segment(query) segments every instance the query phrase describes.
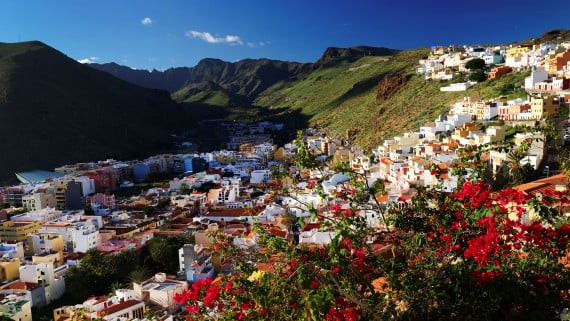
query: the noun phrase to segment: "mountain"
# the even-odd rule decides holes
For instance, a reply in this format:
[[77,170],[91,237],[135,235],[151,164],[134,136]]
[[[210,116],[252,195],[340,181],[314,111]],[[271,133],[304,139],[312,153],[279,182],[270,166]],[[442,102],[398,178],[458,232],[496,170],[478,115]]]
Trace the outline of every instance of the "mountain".
[[91,161],[107,157],[128,158],[141,156],[158,150],[167,146],[171,132],[180,127],[183,116],[181,108],[173,102],[166,91],[145,89],[79,63],[56,50],[38,41],[17,43],[0,43],[0,137],[4,137],[2,146],[3,150],[0,160],[0,181],[12,177],[14,172],[40,168],[47,169],[60,165],[80,161]]
[[[493,96],[506,94],[508,88],[521,88],[525,74],[521,73],[508,74],[494,81],[485,81],[464,92],[442,92],[438,89],[448,83],[426,80],[415,72],[418,61],[430,54],[428,49],[399,50],[381,47],[356,46],[348,48],[328,47],[316,62],[311,64],[290,63],[264,59],[248,59],[233,63],[212,59],[202,59],[197,66],[190,68],[186,86],[172,94],[173,99],[182,104],[185,110],[201,120],[210,118],[245,121],[268,119],[285,123],[288,129],[316,126],[325,128],[331,133],[343,137],[347,136],[363,146],[373,147],[385,139],[404,131],[415,130],[426,121],[431,121],[448,110],[450,103],[465,96]],[[560,37],[561,32],[550,33],[551,37]]]
[[88,64],[93,68],[110,73],[116,77],[147,88],[165,89],[173,93],[187,86],[193,86],[200,83],[209,82],[219,85],[232,94],[236,94],[253,99],[261,92],[278,81],[287,79],[309,70],[309,64],[266,59],[246,59],[235,62],[228,62],[211,58],[204,58],[195,67],[182,67],[168,69],[162,72],[158,71],[138,70],[112,63],[102,64]]
[[153,71],[135,69],[112,62],[104,64],[91,63],[89,66],[98,70],[106,72],[118,78],[146,88],[166,90],[170,92],[174,92],[184,86],[189,76],[191,68],[185,67],[171,68],[164,71],[152,70]]
[[173,93],[172,97],[178,102],[186,105],[193,104],[193,108],[198,105],[213,106],[224,108],[250,108],[251,102],[267,89],[277,83],[302,78],[313,70],[328,67],[343,62],[352,62],[366,56],[386,56],[396,54],[399,50],[380,47],[357,46],[349,48],[327,48],[320,59],[315,64],[307,64],[267,59],[246,59],[235,62],[228,62],[217,59],[209,58],[202,59],[196,66],[173,68],[162,71],[138,70],[112,63],[102,64],[89,64],[93,68],[107,72],[119,78],[144,87],[151,88],[165,89]]
[[399,52],[400,50],[381,47],[359,46],[347,48],[328,47],[319,60],[314,64],[314,68],[325,67],[329,67],[342,62],[353,62],[365,56],[390,56]]

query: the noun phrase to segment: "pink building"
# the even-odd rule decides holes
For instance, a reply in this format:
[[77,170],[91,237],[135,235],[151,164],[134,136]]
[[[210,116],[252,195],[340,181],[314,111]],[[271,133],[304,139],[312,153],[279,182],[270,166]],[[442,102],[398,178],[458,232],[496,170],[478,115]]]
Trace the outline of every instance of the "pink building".
[[507,105],[503,105],[498,107],[498,118],[502,120],[509,120],[509,106]]
[[111,194],[98,193],[88,197],[88,200],[89,204],[98,204],[99,206],[112,209],[113,208],[115,208],[116,204],[115,200],[115,196]]

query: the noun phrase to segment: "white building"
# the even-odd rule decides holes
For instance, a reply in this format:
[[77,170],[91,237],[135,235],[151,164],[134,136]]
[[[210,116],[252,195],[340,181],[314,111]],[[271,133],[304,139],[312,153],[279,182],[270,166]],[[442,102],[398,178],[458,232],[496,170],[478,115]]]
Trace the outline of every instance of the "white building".
[[134,290],[139,300],[143,300],[149,303],[157,305],[166,308],[174,309],[179,304],[174,300],[174,296],[183,292],[188,289],[188,283],[185,281],[181,281],[167,278],[166,274],[162,273],[158,273],[151,278],[141,283],[133,283]]
[[208,278],[214,279],[215,275],[215,269],[211,262],[211,258],[210,255],[203,252],[203,247],[192,244],[186,244],[181,248],[179,250],[179,268],[180,266],[179,274],[184,275],[185,279],[190,282],[195,282],[199,280]]
[[88,177],[84,176],[79,176],[74,178],[75,181],[81,183],[82,190],[82,194],[83,196],[87,196],[95,193],[95,181],[92,179]]
[[540,82],[545,81],[548,79],[548,72],[540,70],[536,70],[531,72],[531,75],[525,78],[525,89],[530,90],[534,89],[536,83]]
[[54,208],[43,208],[43,209],[31,211],[17,215],[12,216],[10,220],[17,221],[36,221],[45,222],[58,219],[65,214],[61,211],[57,210]]
[[64,265],[54,269],[53,263],[35,263],[21,266],[19,270],[20,276],[20,280],[25,282],[38,283],[44,287],[45,291],[46,303],[48,304],[60,298],[65,292],[65,283],[64,276],[68,266]]
[[464,91],[470,88],[476,84],[478,82],[465,82],[463,83],[454,83],[449,85],[449,86],[442,87],[441,86],[440,91],[445,92],[449,92]]
[[329,194],[329,195],[337,192],[337,189],[338,185],[346,182],[350,181],[350,177],[349,176],[342,173],[335,173],[329,180],[325,181],[322,183],[323,191],[324,193]]
[[266,169],[267,170],[255,170],[251,172],[250,177],[250,183],[253,184],[267,183],[271,182],[271,171]]
[[55,208],[57,204],[57,202],[54,194],[50,193],[39,192],[35,192],[24,196],[22,198],[23,207],[30,210],[37,211],[48,207]]
[[99,231],[93,228],[85,227],[81,227],[72,231],[73,235],[73,252],[86,253],[89,249],[97,247],[100,243],[100,236]]
[[85,252],[88,248],[96,247],[99,243],[99,235],[98,231],[103,225],[102,217],[98,216],[88,216],[76,214],[77,215],[67,215],[60,218],[60,219],[43,224],[39,232],[42,233],[49,233],[62,235],[64,238],[65,247],[67,251],[74,251]]
[[299,234],[299,244],[327,244],[331,242],[334,238],[336,234],[332,231],[321,231],[316,227],[309,230],[303,231]]

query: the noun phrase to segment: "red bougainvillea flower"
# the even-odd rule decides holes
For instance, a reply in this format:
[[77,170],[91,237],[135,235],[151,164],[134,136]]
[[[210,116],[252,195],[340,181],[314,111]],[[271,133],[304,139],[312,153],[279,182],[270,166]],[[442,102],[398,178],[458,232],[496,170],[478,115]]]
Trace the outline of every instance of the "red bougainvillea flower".
[[191,313],[195,313],[199,311],[200,311],[200,307],[195,305],[188,305],[186,308],[187,312]]

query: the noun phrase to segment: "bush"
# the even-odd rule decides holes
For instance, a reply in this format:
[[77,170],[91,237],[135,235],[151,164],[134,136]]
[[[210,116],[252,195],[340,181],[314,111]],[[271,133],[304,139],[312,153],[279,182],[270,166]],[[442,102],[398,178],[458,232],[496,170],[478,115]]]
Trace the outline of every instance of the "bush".
[[482,82],[486,80],[488,78],[483,70],[475,70],[468,76],[469,80],[478,82]]
[[465,64],[465,68],[469,69],[470,70],[481,70],[485,68],[485,62],[484,60],[479,58],[475,58],[475,59],[470,60]]

